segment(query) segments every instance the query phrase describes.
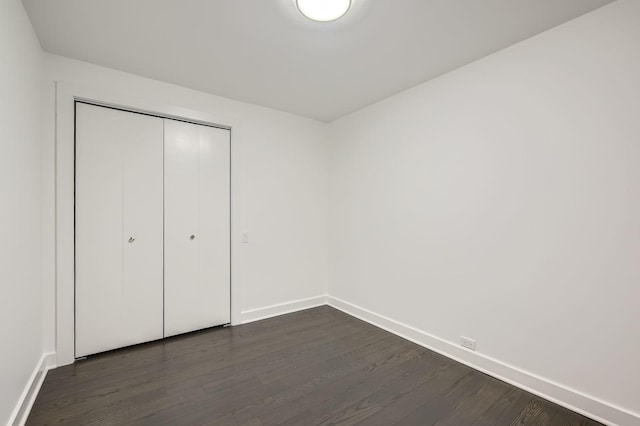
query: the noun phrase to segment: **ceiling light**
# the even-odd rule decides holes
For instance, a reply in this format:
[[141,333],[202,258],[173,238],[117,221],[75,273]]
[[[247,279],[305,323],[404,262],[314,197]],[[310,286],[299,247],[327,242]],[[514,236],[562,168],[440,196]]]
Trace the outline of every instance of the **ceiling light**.
[[351,0],[296,0],[297,6],[300,12],[309,19],[322,22],[333,21],[343,16],[349,9],[351,4]]

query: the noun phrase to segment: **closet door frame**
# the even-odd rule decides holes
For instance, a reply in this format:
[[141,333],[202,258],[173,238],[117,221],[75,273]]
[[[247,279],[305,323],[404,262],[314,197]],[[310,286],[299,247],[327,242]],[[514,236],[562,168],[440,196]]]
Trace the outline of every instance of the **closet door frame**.
[[55,205],[55,289],[49,288],[44,301],[55,300],[55,306],[44,307],[51,317],[55,316],[55,330],[49,330],[55,341],[48,342],[48,346],[55,346],[55,352],[48,360],[49,366],[60,366],[72,364],[75,360],[75,200],[75,103],[82,102],[126,111],[230,130],[230,168],[231,220],[230,227],[231,283],[231,325],[241,324],[241,296],[239,275],[240,219],[239,201],[241,198],[239,180],[240,163],[238,155],[242,132],[242,126],[237,118],[222,114],[204,112],[148,100],[143,97],[134,97],[83,86],[56,81],[56,90]]

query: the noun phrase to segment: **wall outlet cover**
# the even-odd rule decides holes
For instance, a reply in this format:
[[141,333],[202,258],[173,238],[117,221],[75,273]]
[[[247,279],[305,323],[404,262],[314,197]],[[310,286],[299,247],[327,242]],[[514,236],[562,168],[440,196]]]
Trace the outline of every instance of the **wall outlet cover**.
[[476,350],[476,341],[472,339],[462,336],[460,338],[461,346],[474,351]]

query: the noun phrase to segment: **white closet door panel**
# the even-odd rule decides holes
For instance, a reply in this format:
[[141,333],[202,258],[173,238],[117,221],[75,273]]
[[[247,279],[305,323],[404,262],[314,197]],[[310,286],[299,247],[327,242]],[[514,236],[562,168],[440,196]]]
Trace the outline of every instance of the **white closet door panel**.
[[173,335],[226,323],[230,321],[230,284],[229,263],[230,259],[229,234],[229,176],[230,144],[229,131],[170,120],[165,120],[165,336]]
[[119,340],[119,320],[114,306],[121,305],[123,247],[122,242],[122,156],[120,143],[111,140],[105,121],[113,121],[113,116],[108,120],[102,120],[106,114],[94,107],[78,103],[76,109],[76,203],[75,207],[76,319],[76,357],[117,347]]
[[211,304],[202,304],[200,314],[209,324],[216,325],[230,322],[230,131],[211,127],[199,126],[200,162],[199,170],[200,210],[200,286],[202,293]]
[[[163,123],[162,119],[79,103],[76,110],[76,356],[82,356],[155,339],[162,337],[162,152]],[[132,234],[137,239],[131,244],[127,241]]]
[[[195,306],[190,302],[199,295],[199,288],[193,284],[198,282],[199,272],[199,247],[200,242],[198,226],[198,160],[199,152],[197,127],[191,124],[165,119],[165,283],[165,337],[193,330],[189,328],[193,320],[195,310],[200,306],[199,301]],[[197,237],[191,239],[191,234]]]
[[131,136],[135,139],[135,143],[125,143],[123,149],[124,166],[123,171],[124,182],[123,189],[123,222],[122,241],[124,246],[123,265],[123,283],[125,310],[128,314],[126,327],[129,331],[127,344],[140,343],[139,336],[145,336],[144,341],[163,338],[163,151],[163,119],[137,115],[136,120],[144,119],[148,124],[139,123]]

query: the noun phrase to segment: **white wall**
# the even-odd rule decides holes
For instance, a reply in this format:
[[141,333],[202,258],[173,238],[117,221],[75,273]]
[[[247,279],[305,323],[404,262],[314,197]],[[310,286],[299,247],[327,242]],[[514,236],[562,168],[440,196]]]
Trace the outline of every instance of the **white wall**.
[[615,3],[434,80],[348,116],[331,124],[330,175],[330,295],[458,345],[461,334],[477,340],[477,352],[633,412],[640,414],[640,1],[620,0]]
[[[48,269],[45,296],[47,318],[52,321],[55,315],[54,252],[54,214],[55,80],[94,88],[213,114],[232,117],[242,125],[242,141],[236,138],[232,141],[240,146],[240,209],[238,213],[242,229],[249,230],[250,242],[241,246],[240,273],[242,312],[326,294],[327,281],[327,198],[325,125],[319,122],[261,107],[250,105],[70,59],[45,54],[45,78],[46,102],[44,163],[43,170],[46,177],[44,204],[46,219],[43,228],[46,244],[44,248],[44,265]],[[54,348],[54,325],[51,321],[47,331],[47,348]]]
[[16,0],[1,0],[0,8],[0,140],[2,153],[0,157],[0,295],[0,341],[2,345],[2,361],[0,365],[0,424],[7,422],[42,355],[42,311],[40,268],[40,198],[41,194],[40,175],[40,124],[41,120],[40,81],[42,62],[42,50],[20,1]]

